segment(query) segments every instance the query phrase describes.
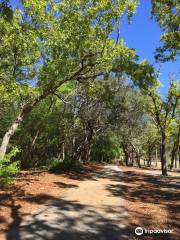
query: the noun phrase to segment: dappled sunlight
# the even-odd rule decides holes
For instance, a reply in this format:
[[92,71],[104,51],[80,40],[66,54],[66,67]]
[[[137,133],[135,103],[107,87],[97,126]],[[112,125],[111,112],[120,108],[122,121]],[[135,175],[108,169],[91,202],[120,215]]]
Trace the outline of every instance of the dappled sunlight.
[[98,173],[94,172],[93,177],[88,180],[79,181],[77,184],[70,184],[63,182],[54,182],[58,187],[60,189],[65,187],[66,191],[61,197],[57,197],[47,194],[26,195],[23,199],[24,201],[44,205],[44,207],[28,216],[24,217],[20,214],[19,209],[20,207],[11,206],[11,216],[13,220],[8,226],[7,235],[7,240],[13,239],[18,240],[31,239],[64,240],[94,239],[107,240],[111,239],[116,240],[122,239],[129,240],[128,236],[127,211],[122,199],[109,196],[109,191],[106,190],[106,185],[111,183],[113,184],[118,182],[121,175],[119,168],[115,171],[111,166],[105,169],[101,169]]
[[[131,233],[135,240],[134,231],[135,227],[139,226],[147,228],[155,228],[162,229],[167,228],[174,229],[173,234],[166,235],[166,239],[178,239],[178,231],[179,227],[180,217],[177,213],[180,206],[179,196],[180,192],[180,188],[179,184],[180,178],[178,177],[171,177],[163,178],[162,176],[158,175],[153,176],[153,170],[146,172],[144,169],[144,172],[134,169],[129,170],[129,168],[123,167],[124,171],[124,175],[121,179],[120,183],[113,185],[107,185],[107,190],[114,196],[119,197],[123,197],[126,201],[126,205],[128,209],[129,215]],[[145,236],[141,239],[155,239],[149,236]],[[160,235],[157,239],[164,239],[164,235]]]

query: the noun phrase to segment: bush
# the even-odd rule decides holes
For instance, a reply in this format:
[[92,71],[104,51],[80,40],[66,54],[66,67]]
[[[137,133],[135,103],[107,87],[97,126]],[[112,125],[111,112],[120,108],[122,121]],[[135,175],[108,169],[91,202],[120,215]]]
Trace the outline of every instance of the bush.
[[47,169],[50,171],[55,171],[59,170],[63,162],[63,160],[62,159],[54,158],[52,159],[51,160],[49,164],[48,163]]
[[13,179],[15,175],[19,170],[19,161],[13,162],[12,163],[12,158],[16,156],[15,155],[20,151],[16,148],[13,148],[10,153],[6,154],[4,157],[0,157],[0,187],[8,186],[9,185],[13,183]]
[[56,171],[64,169],[75,169],[80,167],[81,165],[81,163],[73,160],[70,158],[65,158],[64,160],[56,158],[55,158],[51,159],[51,160],[47,168],[48,168],[49,171]]

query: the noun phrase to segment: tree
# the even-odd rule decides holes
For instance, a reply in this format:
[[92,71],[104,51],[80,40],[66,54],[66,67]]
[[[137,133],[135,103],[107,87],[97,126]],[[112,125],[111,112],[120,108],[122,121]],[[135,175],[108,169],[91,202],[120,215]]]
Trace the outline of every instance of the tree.
[[0,3],[0,16],[6,18],[6,20],[12,20],[13,16],[13,11],[10,5],[10,1],[8,0],[1,0]]
[[156,21],[157,21],[164,32],[164,33],[161,37],[161,41],[163,42],[163,46],[162,46],[158,48],[157,49],[156,59],[163,62],[170,60],[175,60],[178,56],[180,52],[180,34],[179,27],[180,17],[179,13],[180,9],[180,4],[179,0],[170,0],[172,1],[166,0],[152,0],[152,14]]
[[159,131],[161,136],[160,155],[161,157],[162,175],[167,175],[166,156],[166,148],[167,134],[168,128],[171,123],[175,117],[176,115],[180,97],[179,91],[178,82],[174,81],[171,81],[168,93],[167,98],[164,100],[157,91],[156,89],[150,89],[148,93],[149,96],[151,100],[151,102],[148,106],[148,110],[152,117]]
[[[0,55],[2,59],[0,65],[0,81],[2,84],[7,83],[18,85],[19,89],[17,93],[22,100],[19,104],[18,114],[7,130],[2,139],[2,143],[0,149],[0,153],[2,156],[6,153],[9,142],[11,138],[29,113],[42,101],[57,91],[61,85],[69,81],[77,81],[81,82],[101,76],[111,70],[114,59],[119,58],[123,61],[134,59],[135,55],[134,51],[128,48],[120,41],[115,44],[115,41],[109,38],[110,33],[112,33],[124,12],[128,12],[130,18],[135,11],[137,2],[129,0],[125,2],[119,1],[81,1],[72,1],[66,0],[61,2],[47,1],[44,0],[38,1],[29,0],[31,1],[22,1],[23,7],[21,11],[17,9],[13,15],[13,21],[8,21],[2,17],[0,19],[0,30],[3,34],[1,38],[0,51]],[[21,87],[23,88],[25,83],[30,86],[35,85],[31,94],[21,91]]]
[[[176,157],[177,152],[178,152],[180,141],[180,120],[179,109],[177,109],[177,117],[173,119],[175,120],[170,124],[169,130],[170,140],[171,149],[170,154],[171,159],[170,168],[172,170],[174,166],[174,162]],[[180,107],[179,105],[178,107]]]
[[[112,130],[117,136],[122,147],[124,153],[125,161],[126,165],[129,165],[130,161],[130,154],[133,165],[135,159],[138,166],[141,167],[140,160],[140,152],[139,150],[140,146],[137,140],[144,126],[143,118],[144,116],[144,108],[143,104],[144,100],[139,90],[140,89],[135,88],[129,78],[122,76],[123,77],[118,76],[114,81],[110,88],[113,90],[112,86],[114,84],[114,92],[112,91],[110,96],[108,98],[110,99],[109,104],[109,119],[108,123],[110,124]],[[134,153],[132,155],[130,151]]]
[[148,119],[147,120],[147,126],[145,126],[144,130],[140,136],[140,142],[144,157],[147,159],[147,164],[150,168],[151,165],[154,152],[158,150],[156,149],[159,144],[159,133],[154,123]]

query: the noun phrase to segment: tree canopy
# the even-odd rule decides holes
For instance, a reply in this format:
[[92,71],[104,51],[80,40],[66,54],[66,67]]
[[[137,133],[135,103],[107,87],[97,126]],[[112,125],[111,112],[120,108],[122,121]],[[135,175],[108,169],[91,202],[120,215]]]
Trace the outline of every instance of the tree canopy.
[[180,52],[180,31],[179,27],[180,17],[180,4],[179,0],[170,0],[172,1],[166,0],[162,0],[164,1],[158,0],[152,0],[152,14],[155,19],[158,23],[162,29],[164,33],[161,37],[161,42],[162,40],[163,45],[157,48],[157,50],[156,59],[162,61],[175,60],[178,56]]
[[[96,1],[86,0],[65,0],[61,1],[41,0],[21,1],[21,8],[12,8],[8,1],[1,1],[0,6],[0,134],[1,143],[0,150],[0,163],[3,167],[19,159],[18,164],[12,165],[12,175],[16,172],[18,165],[22,168],[41,167],[56,168],[63,164],[70,166],[93,161],[104,162],[110,162],[114,158],[123,158],[123,164],[142,166],[142,159],[150,164],[154,156],[159,154],[162,164],[162,174],[167,175],[166,167],[167,151],[171,156],[171,166],[177,157],[179,146],[179,87],[177,81],[171,81],[166,100],[162,97],[158,90],[159,85],[158,74],[153,65],[146,60],[140,61],[135,49],[128,48],[121,37],[119,26],[125,14],[130,22],[139,1],[105,0]],[[174,0],[170,5],[165,0],[162,5],[157,1],[152,1],[152,13],[164,31],[162,38],[164,46],[157,51],[157,58],[162,60],[174,59],[178,55],[179,47],[177,23],[179,5]]]

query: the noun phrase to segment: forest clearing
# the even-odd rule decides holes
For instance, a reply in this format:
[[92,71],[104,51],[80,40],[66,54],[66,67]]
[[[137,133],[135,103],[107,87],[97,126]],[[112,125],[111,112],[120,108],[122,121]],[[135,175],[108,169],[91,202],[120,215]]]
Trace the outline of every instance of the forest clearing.
[[179,77],[180,29],[180,0],[28,0],[0,0],[0,240],[123,240],[154,239],[179,240],[180,178],[180,84]]

